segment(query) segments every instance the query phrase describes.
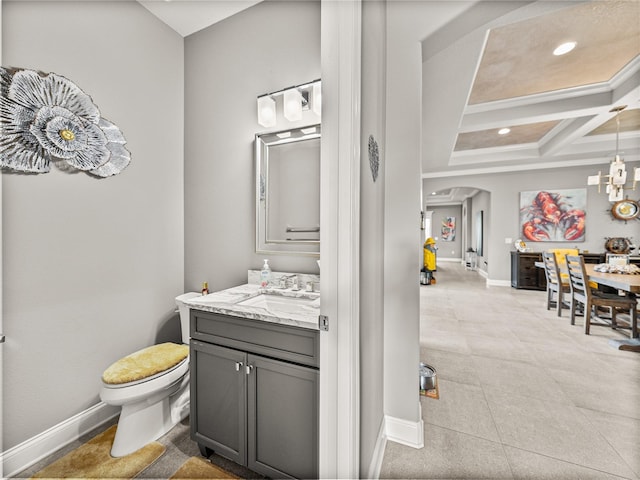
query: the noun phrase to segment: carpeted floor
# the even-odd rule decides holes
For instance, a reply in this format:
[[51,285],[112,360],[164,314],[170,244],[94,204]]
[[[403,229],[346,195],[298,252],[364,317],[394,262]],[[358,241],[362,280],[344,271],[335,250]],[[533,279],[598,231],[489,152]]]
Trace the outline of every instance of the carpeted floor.
[[[134,477],[138,479],[148,479],[161,480],[185,478],[185,472],[192,478],[221,478],[264,479],[260,475],[215,454],[209,458],[210,463],[201,457],[198,446],[190,439],[189,424],[188,417],[156,442],[164,451],[156,460]],[[105,424],[31,466],[14,477],[20,479],[27,479],[32,477],[42,470],[59,461],[74,450],[80,448],[102,433],[108,435],[109,429],[117,423],[117,418]],[[69,470],[65,470],[64,474],[51,475],[51,470],[45,470],[46,478],[61,478],[78,477],[69,465]],[[101,474],[90,476],[94,478],[128,478],[125,476],[118,476],[112,472],[105,477]],[[231,474],[225,477],[223,473],[209,466],[215,466]],[[203,462],[196,462],[201,458]],[[192,460],[193,456],[199,458]]]

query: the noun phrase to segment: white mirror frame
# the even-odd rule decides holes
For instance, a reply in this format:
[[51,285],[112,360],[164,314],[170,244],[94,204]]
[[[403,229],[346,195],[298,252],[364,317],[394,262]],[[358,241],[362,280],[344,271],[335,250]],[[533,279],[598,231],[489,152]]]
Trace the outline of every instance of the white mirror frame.
[[[281,131],[256,134],[255,139],[255,189],[256,209],[255,213],[256,223],[255,229],[256,233],[256,254],[280,254],[315,257],[319,258],[320,253],[319,224],[317,230],[308,230],[313,238],[269,238],[267,225],[269,221],[269,199],[267,193],[269,189],[269,152],[272,146],[287,145],[321,138],[321,124],[307,126],[294,128]],[[297,230],[294,226],[291,232],[296,237],[295,233],[306,233],[307,229]],[[318,209],[321,202],[318,193]],[[318,177],[318,185],[321,178]]]

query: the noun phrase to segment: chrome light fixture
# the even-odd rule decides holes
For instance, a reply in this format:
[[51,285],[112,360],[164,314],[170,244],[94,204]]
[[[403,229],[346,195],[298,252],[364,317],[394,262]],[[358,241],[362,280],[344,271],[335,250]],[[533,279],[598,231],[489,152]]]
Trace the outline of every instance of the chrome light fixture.
[[[278,110],[281,109],[280,113],[286,119],[291,122],[299,121],[303,119],[303,111],[311,110],[317,117],[321,117],[321,80],[319,79],[307,83],[287,88],[276,92],[264,94],[257,97],[257,115],[258,123],[265,127],[272,127],[276,126],[278,117]],[[317,124],[317,118],[313,121]]]
[[635,190],[636,182],[640,181],[640,169],[634,168],[631,184],[627,185],[627,176],[626,166],[624,160],[619,153],[619,137],[620,123],[619,116],[620,112],[626,108],[626,105],[614,107],[610,112],[616,112],[616,153],[610,165],[609,174],[603,175],[601,171],[596,175],[588,176],[587,185],[597,185],[599,194],[601,191],[601,185],[605,185],[605,190],[609,197],[609,202],[617,202],[624,199],[624,188]]

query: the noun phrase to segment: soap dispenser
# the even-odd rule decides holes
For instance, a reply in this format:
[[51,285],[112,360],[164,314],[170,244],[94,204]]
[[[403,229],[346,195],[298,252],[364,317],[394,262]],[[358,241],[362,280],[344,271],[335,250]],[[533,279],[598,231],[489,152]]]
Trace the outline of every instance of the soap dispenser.
[[268,259],[264,259],[264,264],[261,271],[261,287],[265,288],[266,287],[271,283],[271,269],[268,263]]

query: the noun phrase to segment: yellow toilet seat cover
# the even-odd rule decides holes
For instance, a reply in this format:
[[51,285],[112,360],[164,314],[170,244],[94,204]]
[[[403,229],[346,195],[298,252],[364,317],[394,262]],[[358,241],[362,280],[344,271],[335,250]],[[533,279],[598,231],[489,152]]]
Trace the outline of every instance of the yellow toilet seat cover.
[[160,373],[177,365],[185,359],[189,353],[189,346],[167,342],[142,349],[123,358],[114,363],[104,371],[102,378],[103,382],[107,384],[121,384],[138,381],[156,374]]

